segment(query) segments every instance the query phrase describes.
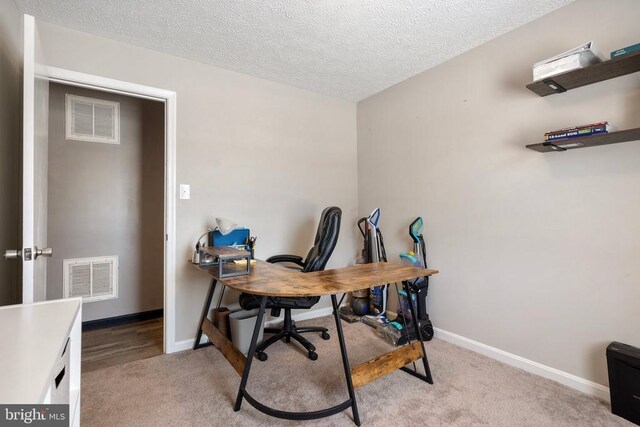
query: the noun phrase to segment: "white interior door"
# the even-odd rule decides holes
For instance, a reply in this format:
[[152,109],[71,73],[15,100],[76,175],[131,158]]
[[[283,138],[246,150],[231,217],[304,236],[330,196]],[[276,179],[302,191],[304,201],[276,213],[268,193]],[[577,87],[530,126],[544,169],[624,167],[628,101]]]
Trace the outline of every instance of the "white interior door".
[[46,259],[51,256],[51,251],[47,246],[47,195],[48,165],[48,115],[49,82],[44,76],[45,64],[42,49],[37,32],[35,18],[25,14],[24,18],[23,105],[23,169],[22,250],[23,304],[46,300]]

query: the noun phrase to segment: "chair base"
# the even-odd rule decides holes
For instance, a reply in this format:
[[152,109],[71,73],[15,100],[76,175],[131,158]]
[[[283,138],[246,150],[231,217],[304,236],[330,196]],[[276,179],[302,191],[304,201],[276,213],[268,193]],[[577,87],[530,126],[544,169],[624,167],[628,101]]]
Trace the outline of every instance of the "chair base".
[[285,309],[285,318],[282,328],[265,328],[263,332],[274,334],[256,347],[257,358],[262,361],[266,361],[268,357],[265,351],[268,347],[277,342],[284,339],[286,343],[290,343],[292,339],[296,341],[300,344],[307,350],[309,359],[315,360],[319,357],[315,351],[316,347],[300,334],[314,332],[321,333],[321,337],[327,341],[330,337],[327,328],[321,327],[303,327],[297,328],[291,318],[291,313],[290,309]]

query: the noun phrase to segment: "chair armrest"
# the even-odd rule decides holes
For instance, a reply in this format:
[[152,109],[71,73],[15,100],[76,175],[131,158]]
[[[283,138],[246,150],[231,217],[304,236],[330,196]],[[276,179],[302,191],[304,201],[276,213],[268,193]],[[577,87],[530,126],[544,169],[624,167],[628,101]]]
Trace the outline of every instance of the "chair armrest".
[[303,258],[299,256],[295,255],[274,255],[276,256],[269,257],[266,261],[266,262],[273,263],[283,263],[287,262],[295,264],[301,267],[305,267],[304,266]]

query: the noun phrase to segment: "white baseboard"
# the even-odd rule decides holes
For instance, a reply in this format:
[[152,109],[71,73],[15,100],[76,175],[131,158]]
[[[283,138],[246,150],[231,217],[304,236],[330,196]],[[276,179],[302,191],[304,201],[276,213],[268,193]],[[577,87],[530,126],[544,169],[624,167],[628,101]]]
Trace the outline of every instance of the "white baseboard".
[[[295,321],[301,321],[326,316],[332,314],[332,307],[325,307],[320,309],[302,311],[292,315],[292,319]],[[176,342],[174,346],[174,352],[189,350],[193,348],[195,338],[193,338]],[[265,322],[265,326],[271,326],[282,322],[282,320],[278,318],[274,318]],[[200,342],[203,344],[207,342],[208,338],[204,334]]]
[[438,328],[434,328],[435,333],[435,337],[467,349],[484,355],[504,363],[524,370],[528,372],[557,382],[587,394],[592,395],[606,402],[610,402],[609,388],[580,377],[527,359],[467,338]]
[[[174,347],[173,353],[187,350],[191,350],[193,347],[193,343],[194,345],[195,338],[191,338],[193,339],[189,339],[175,342]],[[203,335],[203,336],[201,340],[201,344],[203,344],[207,342],[207,337]]]

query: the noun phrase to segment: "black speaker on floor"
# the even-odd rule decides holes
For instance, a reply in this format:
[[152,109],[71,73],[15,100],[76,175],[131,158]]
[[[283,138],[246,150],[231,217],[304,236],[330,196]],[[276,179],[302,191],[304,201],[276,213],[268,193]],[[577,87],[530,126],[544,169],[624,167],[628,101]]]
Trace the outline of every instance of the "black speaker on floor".
[[607,348],[606,352],[607,358],[611,403],[613,413],[634,423],[640,426],[640,348],[617,342],[612,342]]

